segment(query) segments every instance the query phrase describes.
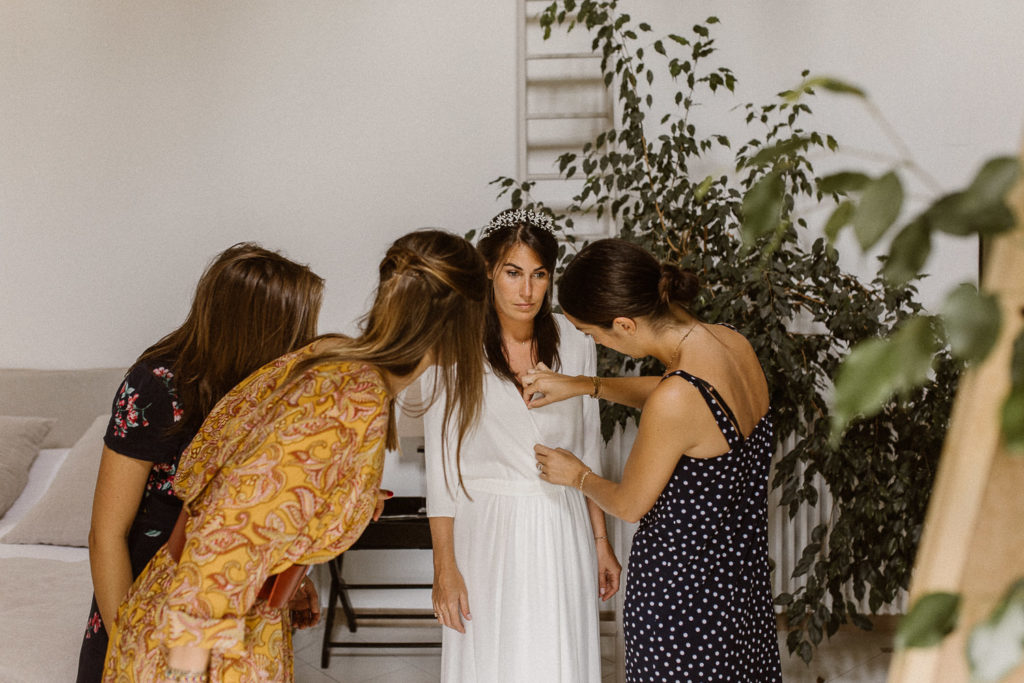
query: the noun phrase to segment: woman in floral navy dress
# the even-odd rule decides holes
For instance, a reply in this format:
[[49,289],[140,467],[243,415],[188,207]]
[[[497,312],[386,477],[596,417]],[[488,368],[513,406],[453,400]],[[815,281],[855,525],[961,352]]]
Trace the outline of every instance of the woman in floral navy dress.
[[[171,489],[179,457],[215,403],[237,383],[270,360],[308,343],[315,335],[324,282],[308,268],[253,244],[241,243],[227,249],[214,259],[199,281],[186,322],[144,352],[128,372],[114,398],[96,486],[89,540],[91,568],[95,593],[79,659],[78,683],[93,683],[101,680],[109,635],[104,624],[112,621],[132,582],[167,539],[183,505]],[[311,620],[318,614],[318,600],[310,600]]]
[[524,396],[543,395],[530,403],[535,406],[585,393],[642,410],[637,436],[618,483],[599,477],[568,451],[538,444],[535,449],[541,480],[578,488],[608,513],[639,524],[630,552],[623,620],[626,643],[626,678],[633,683],[663,681],[781,683],[780,662],[769,578],[767,527],[767,483],[773,440],[767,381],[751,344],[732,327],[701,322],[689,309],[699,286],[695,275],[661,263],[642,248],[622,240],[606,239],[589,244],[569,264],[559,285],[559,300],[568,319],[597,343],[633,357],[655,356],[668,370],[662,377],[589,378],[563,376],[541,367],[523,377]]

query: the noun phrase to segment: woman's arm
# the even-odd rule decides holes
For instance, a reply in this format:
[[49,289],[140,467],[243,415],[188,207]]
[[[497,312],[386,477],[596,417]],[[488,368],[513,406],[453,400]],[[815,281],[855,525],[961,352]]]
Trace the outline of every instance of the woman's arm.
[[200,674],[207,672],[210,658],[210,649],[195,646],[176,646],[168,649],[166,659],[168,670],[165,674],[165,679],[169,682],[181,679],[170,676],[172,670],[181,674],[189,673]]
[[429,522],[433,551],[434,575],[432,598],[435,615],[440,623],[461,633],[466,632],[461,618],[471,621],[467,590],[462,575],[458,569],[455,557],[453,533],[454,517],[430,517]]
[[651,509],[668,482],[680,458],[703,439],[715,436],[715,424],[710,415],[688,419],[682,416],[694,415],[703,401],[689,384],[680,382],[661,386],[652,394],[645,407],[634,444],[625,464],[621,481],[616,483],[589,472],[589,468],[574,455],[564,449],[553,449],[540,444],[535,445],[536,459],[542,467],[541,478],[556,484],[577,487],[583,482],[582,491],[608,513],[630,522],[636,522]]
[[128,544],[128,534],[138,510],[153,463],[122,455],[104,446],[94,494],[89,541],[89,559],[94,590],[102,621],[108,630],[115,625],[117,611],[133,581]]
[[[531,409],[578,396],[592,396],[595,389],[594,378],[584,375],[572,376],[556,373],[542,364],[526,372],[523,377],[523,396]],[[651,392],[658,386],[661,378],[656,376],[645,376],[641,377],[599,377],[597,397],[616,403],[636,408],[642,408]],[[542,395],[534,398],[537,393]]]
[[588,511],[595,540],[598,569],[598,584],[601,601],[606,601],[615,595],[618,590],[621,568],[610,542],[604,513],[594,501],[588,498],[587,503]]

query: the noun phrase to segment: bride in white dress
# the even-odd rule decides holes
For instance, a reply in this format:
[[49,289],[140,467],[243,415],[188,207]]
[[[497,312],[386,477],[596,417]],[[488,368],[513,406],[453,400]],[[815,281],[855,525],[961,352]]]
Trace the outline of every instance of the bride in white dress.
[[607,600],[618,590],[620,567],[608,540],[604,513],[577,490],[539,480],[533,448],[536,443],[555,444],[579,455],[594,472],[600,472],[601,435],[597,399],[582,397],[530,410],[523,400],[518,376],[541,363],[570,375],[596,375],[596,351],[593,341],[551,310],[551,282],[558,250],[549,219],[531,211],[503,211],[484,229],[478,247],[487,262],[493,286],[485,349],[488,360],[480,422],[463,442],[458,464],[453,456],[442,464],[442,414],[433,408],[424,415],[427,467],[427,504],[434,550],[433,605],[443,629],[442,681],[454,683],[580,683],[601,681],[598,599]]

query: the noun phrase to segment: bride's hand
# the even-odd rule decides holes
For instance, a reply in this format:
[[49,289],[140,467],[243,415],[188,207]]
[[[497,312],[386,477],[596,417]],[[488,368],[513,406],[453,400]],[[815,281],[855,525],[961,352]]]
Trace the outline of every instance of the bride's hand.
[[523,397],[529,408],[535,408],[582,395],[590,394],[593,388],[593,383],[590,378],[582,376],[569,376],[554,372],[541,362],[536,367],[526,371],[520,379],[523,386]]

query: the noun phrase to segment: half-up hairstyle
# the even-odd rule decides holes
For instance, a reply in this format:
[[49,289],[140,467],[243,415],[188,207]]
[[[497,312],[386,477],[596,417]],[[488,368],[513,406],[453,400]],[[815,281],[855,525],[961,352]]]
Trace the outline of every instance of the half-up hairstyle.
[[[559,333],[552,311],[552,299],[553,281],[558,253],[558,243],[548,225],[550,221],[530,211],[519,211],[507,210],[497,215],[485,230],[477,246],[486,263],[489,274],[493,277],[516,245],[521,244],[530,249],[548,272],[550,281],[544,300],[533,322],[533,344],[537,351],[537,360],[556,370],[559,363]],[[487,310],[484,338],[485,356],[495,374],[521,388],[518,380],[510,367],[503,341],[500,322],[495,305],[493,284],[489,283],[486,289]]]
[[[296,364],[280,391],[307,370],[320,364],[341,361],[361,361],[398,376],[412,373],[423,359],[432,353],[436,367],[435,391],[425,405],[430,406],[443,389],[446,399],[443,415],[443,435],[452,419],[457,427],[456,467],[460,468],[461,443],[476,421],[483,396],[483,336],[486,278],[484,261],[470,243],[458,236],[439,230],[421,230],[402,236],[390,247],[379,267],[379,283],[371,309],[361,320],[362,333],[354,338],[330,334],[339,342]],[[392,398],[386,447],[392,449],[398,447]],[[442,439],[443,453],[450,446]]]
[[171,361],[175,389],[184,412],[181,419],[171,428],[172,432],[197,429],[218,400],[244,378],[274,358],[305,345],[316,336],[324,281],[309,268],[253,243],[238,243],[219,254],[208,266],[198,282],[189,313],[183,324],[141,354],[137,361]]
[[638,318],[647,316],[655,325],[674,319],[673,306],[677,306],[692,315],[691,307],[699,289],[699,281],[695,274],[668,263],[660,264],[654,256],[638,245],[619,239],[602,239],[587,245],[568,265],[559,283],[559,302],[566,313],[584,323],[610,329],[616,317]]

